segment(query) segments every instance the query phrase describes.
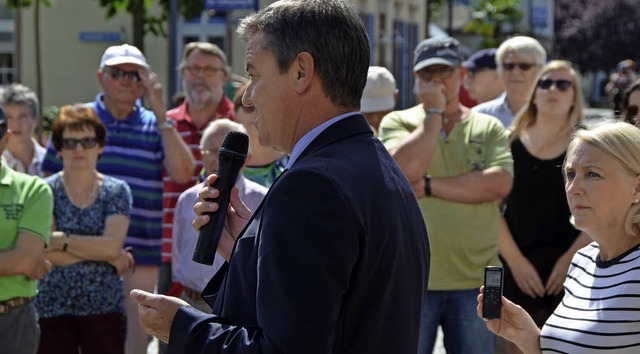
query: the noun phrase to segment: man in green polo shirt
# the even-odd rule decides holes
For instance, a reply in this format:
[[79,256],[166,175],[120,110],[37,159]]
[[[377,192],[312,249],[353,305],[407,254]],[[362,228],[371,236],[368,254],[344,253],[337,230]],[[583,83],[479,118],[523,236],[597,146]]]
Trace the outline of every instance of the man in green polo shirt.
[[[31,299],[37,294],[37,280],[43,277],[51,268],[51,264],[43,258],[43,251],[49,240],[51,231],[53,204],[52,193],[46,182],[38,177],[16,172],[0,162],[0,352],[16,354],[36,353],[39,341],[39,330],[36,312]],[[4,113],[0,108],[0,155],[5,150],[7,142],[7,121]]]

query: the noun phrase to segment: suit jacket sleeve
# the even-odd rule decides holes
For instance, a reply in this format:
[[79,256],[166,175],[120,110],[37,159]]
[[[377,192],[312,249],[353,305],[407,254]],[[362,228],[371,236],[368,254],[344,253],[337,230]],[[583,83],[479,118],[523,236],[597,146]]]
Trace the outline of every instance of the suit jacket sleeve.
[[[340,335],[342,299],[346,297],[362,242],[365,242],[361,224],[338,185],[325,171],[298,168],[290,170],[272,189],[267,198],[258,234],[259,239],[252,242],[258,246],[255,300],[257,327],[241,323],[231,323],[216,315],[205,315],[189,308],[180,309],[172,324],[169,347],[174,352],[197,353],[327,353],[331,352],[335,337]],[[231,261],[231,267],[237,262],[242,262],[246,255],[242,252],[247,240],[240,238]],[[229,293],[224,296],[234,296]]]

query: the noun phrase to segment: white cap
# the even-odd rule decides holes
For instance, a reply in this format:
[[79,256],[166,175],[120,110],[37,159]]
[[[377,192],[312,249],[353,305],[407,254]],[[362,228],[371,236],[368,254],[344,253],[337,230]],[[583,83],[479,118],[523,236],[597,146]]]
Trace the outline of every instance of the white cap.
[[134,46],[124,44],[117,46],[112,46],[106,49],[102,57],[100,64],[100,70],[106,66],[113,66],[123,64],[133,64],[141,66],[145,68],[149,68],[146,59],[140,50]]
[[368,71],[367,82],[363,92],[360,104],[360,112],[365,113],[388,111],[393,110],[395,103],[396,82],[391,72],[383,67],[375,66],[371,66]]

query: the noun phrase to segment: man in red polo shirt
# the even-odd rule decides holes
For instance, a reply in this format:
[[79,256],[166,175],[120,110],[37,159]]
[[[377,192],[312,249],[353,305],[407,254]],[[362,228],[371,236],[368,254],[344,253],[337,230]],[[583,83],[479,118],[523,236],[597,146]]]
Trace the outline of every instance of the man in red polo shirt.
[[172,286],[171,273],[171,257],[173,214],[179,195],[197,182],[199,174],[203,167],[199,145],[202,134],[208,123],[219,118],[228,118],[233,120],[235,116],[232,102],[224,95],[224,86],[229,76],[229,69],[225,53],[216,45],[205,42],[193,42],[186,45],[179,68],[182,76],[183,89],[185,93],[186,99],[181,105],[167,112],[167,116],[171,119],[180,134],[191,150],[196,162],[191,181],[185,184],[178,184],[165,173],[163,180],[163,222],[162,263],[159,274],[158,293],[164,294],[168,293]]

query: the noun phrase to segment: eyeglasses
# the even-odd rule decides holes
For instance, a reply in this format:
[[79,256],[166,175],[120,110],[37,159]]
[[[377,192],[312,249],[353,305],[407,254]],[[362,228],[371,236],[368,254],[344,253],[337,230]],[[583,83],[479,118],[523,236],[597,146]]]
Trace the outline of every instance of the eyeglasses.
[[546,90],[550,89],[554,85],[559,91],[564,92],[570,89],[573,85],[573,83],[569,80],[561,79],[557,80],[546,79],[542,80],[538,80],[537,87]]
[[218,154],[219,150],[220,149],[200,149],[201,155],[205,156],[206,155],[211,155]]
[[106,72],[109,73],[112,78],[116,80],[120,80],[125,77],[129,78],[132,81],[136,82],[140,81],[140,77],[137,71],[127,71],[114,67],[109,67],[105,68]]
[[425,81],[429,81],[435,78],[441,79],[445,79],[449,78],[455,69],[449,66],[441,66],[443,67],[427,68],[418,71],[418,75],[421,79]]
[[0,124],[0,139],[2,139],[6,134],[8,130],[8,126],[5,122],[4,124]]
[[527,71],[531,69],[532,67],[536,66],[535,64],[527,63],[503,63],[502,66],[504,70],[510,71],[514,70],[517,66],[521,71]]
[[627,117],[631,118],[635,117],[638,113],[639,107],[636,105],[632,105],[627,108]]
[[189,65],[185,67],[185,68],[189,74],[193,75],[197,75],[198,73],[203,72],[205,76],[210,76],[214,74],[219,71],[224,71],[224,68],[220,68],[212,66],[205,66]]
[[76,139],[70,138],[62,139],[62,149],[75,150],[79,143],[84,149],[89,149],[95,147],[98,143],[97,137],[84,137],[86,138]]

